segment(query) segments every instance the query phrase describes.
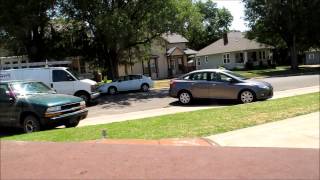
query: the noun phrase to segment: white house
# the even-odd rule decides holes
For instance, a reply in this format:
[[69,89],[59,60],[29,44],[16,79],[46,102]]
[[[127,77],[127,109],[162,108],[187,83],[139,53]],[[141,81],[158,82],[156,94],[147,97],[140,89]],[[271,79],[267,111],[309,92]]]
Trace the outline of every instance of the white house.
[[180,34],[172,33],[167,33],[156,39],[152,41],[151,45],[150,59],[146,61],[137,60],[137,58],[132,65],[119,65],[118,69],[120,77],[127,74],[143,74],[152,78],[153,79],[163,79],[168,78],[175,77],[193,70],[195,70],[195,63],[191,59],[198,52],[187,47],[188,40]]
[[271,64],[272,58],[272,51],[271,51],[273,47],[256,41],[245,38],[244,33],[240,32],[231,32],[224,35],[224,37],[204,48],[200,50],[197,56],[197,69],[201,69],[214,68],[224,67],[228,69],[233,69],[237,68],[240,69],[245,68],[245,63],[250,63],[254,66]]
[[306,57],[305,62],[305,64],[309,65],[316,64],[320,64],[320,49],[310,49],[309,51],[305,52]]

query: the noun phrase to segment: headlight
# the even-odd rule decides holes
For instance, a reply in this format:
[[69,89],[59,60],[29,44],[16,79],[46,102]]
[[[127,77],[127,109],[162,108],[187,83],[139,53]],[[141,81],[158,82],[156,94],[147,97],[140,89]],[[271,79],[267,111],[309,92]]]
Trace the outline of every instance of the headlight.
[[47,112],[53,112],[60,111],[61,110],[61,106],[56,106],[52,107],[49,107],[47,110]]
[[95,92],[97,90],[97,86],[95,85],[91,85],[91,92]]
[[258,87],[265,89],[269,89],[269,87],[265,85],[263,85]]
[[85,101],[81,101],[80,104],[81,107],[86,106],[86,105]]

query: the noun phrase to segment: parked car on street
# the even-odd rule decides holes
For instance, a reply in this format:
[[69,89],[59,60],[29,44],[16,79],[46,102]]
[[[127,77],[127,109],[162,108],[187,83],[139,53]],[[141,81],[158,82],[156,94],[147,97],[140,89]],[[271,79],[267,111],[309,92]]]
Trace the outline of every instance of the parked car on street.
[[205,69],[191,72],[176,79],[171,80],[169,93],[171,97],[178,98],[182,104],[188,104],[194,99],[202,98],[225,99],[236,99],[243,103],[248,103],[252,102],[256,100],[264,100],[273,97],[273,88],[270,84],[266,82],[249,79],[242,76],[231,71],[219,69]]
[[57,94],[42,82],[30,81],[0,81],[0,126],[22,127],[25,133],[29,133],[40,130],[47,127],[54,127],[64,125],[67,127],[76,127],[79,123],[79,121],[85,119],[88,113],[85,103],[81,98],[69,95]]
[[96,91],[97,83],[89,79],[85,79],[81,80],[79,79],[66,68],[64,67],[46,67],[42,68],[29,68],[19,69],[1,70],[0,75],[0,81],[17,80],[28,80],[39,81],[56,90],[60,94],[64,94],[73,95],[81,98],[85,101],[88,102],[98,97],[99,93]]
[[112,95],[117,93],[118,92],[125,91],[140,90],[144,92],[149,91],[149,89],[153,87],[154,83],[150,77],[147,77],[143,75],[129,75],[127,76],[122,76],[110,83],[107,83],[102,85],[98,87],[98,91],[101,93],[107,93],[112,94]]

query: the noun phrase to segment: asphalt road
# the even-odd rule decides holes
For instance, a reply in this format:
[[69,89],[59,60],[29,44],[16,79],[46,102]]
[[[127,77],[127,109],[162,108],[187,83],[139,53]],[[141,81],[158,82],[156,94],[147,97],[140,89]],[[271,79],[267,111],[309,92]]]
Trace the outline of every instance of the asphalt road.
[[[99,98],[97,104],[93,106],[89,107],[89,117],[97,117],[103,115],[109,115],[140,111],[154,109],[163,108],[171,106],[178,106],[177,100],[168,96],[168,92],[167,88],[162,90],[152,90],[146,93],[142,92],[133,92],[123,93],[111,96],[112,95],[105,95]],[[297,76],[281,77],[259,79],[270,83],[274,86],[274,91],[281,91],[285,90],[301,88],[305,87],[318,86],[320,81],[319,75],[305,75],[301,76]],[[211,101],[199,102],[195,105],[219,105],[221,102],[213,100]]]

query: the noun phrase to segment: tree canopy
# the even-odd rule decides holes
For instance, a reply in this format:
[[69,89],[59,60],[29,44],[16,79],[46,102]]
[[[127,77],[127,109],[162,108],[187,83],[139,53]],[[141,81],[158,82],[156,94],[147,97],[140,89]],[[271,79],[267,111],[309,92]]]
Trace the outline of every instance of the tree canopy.
[[246,8],[245,14],[251,28],[251,32],[248,33],[251,38],[256,38],[260,41],[266,43],[271,44],[277,47],[286,47],[290,49],[291,65],[292,69],[298,69],[297,52],[300,51],[305,51],[312,47],[319,47],[320,43],[320,23],[319,19],[320,15],[320,1],[316,0],[247,0],[243,0]]
[[108,74],[109,78],[113,78],[118,75],[118,64],[127,63],[131,56],[141,60],[149,58],[151,42],[165,33],[179,33],[187,37],[190,41],[191,48],[199,49],[211,43],[219,38],[223,32],[227,31],[232,19],[230,12],[225,9],[220,9],[211,1],[204,2],[189,0],[96,0],[89,1],[85,0],[20,0],[14,1],[0,0],[0,47],[5,47],[12,50],[17,54],[27,54],[32,61],[41,61],[47,59],[60,59],[70,56],[81,56],[96,63],[101,67],[108,70]]
[[199,1],[195,3],[195,8],[197,8],[202,16],[201,22],[201,26],[193,27],[187,31],[186,37],[189,39],[190,43],[189,42],[190,47],[199,50],[219,39],[221,38],[223,33],[229,31],[229,27],[230,27],[233,20],[233,16],[231,14],[227,9],[223,8],[218,8],[216,3],[213,2],[209,0],[205,2]]

